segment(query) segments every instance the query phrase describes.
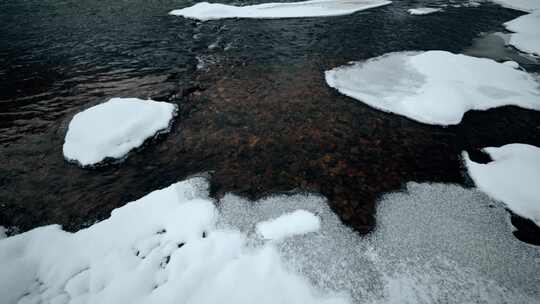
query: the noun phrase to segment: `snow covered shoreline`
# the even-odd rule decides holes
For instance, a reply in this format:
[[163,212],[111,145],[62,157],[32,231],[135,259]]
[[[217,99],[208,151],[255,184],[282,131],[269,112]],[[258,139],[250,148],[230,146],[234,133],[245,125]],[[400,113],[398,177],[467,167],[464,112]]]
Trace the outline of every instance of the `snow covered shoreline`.
[[[534,303],[540,296],[536,287],[540,280],[537,276],[536,249],[515,239],[509,232],[503,207],[485,208],[495,203],[476,190],[468,190],[455,185],[409,183],[406,191],[384,195],[378,206],[379,226],[373,234],[362,237],[341,223],[322,197],[314,195],[294,195],[270,197],[253,203],[229,193],[220,201],[218,209],[208,195],[208,184],[203,178],[193,178],[153,192],[112,212],[110,218],[75,233],[64,232],[56,225],[47,226],[0,240],[0,296],[7,304],[46,301],[57,303],[224,303],[340,303],[433,303],[444,297],[448,303]],[[299,209],[321,217],[319,231],[266,242],[253,233],[258,224],[271,219],[276,228],[288,230],[296,220],[291,217]]]
[[245,18],[268,19],[294,18],[324,17],[346,15],[359,11],[378,7],[390,4],[392,1],[382,0],[357,0],[353,1],[339,0],[310,0],[310,1],[276,3],[267,3],[255,5],[241,6],[228,5],[217,3],[200,2],[190,7],[171,11],[169,14],[202,21],[215,20],[229,18]]

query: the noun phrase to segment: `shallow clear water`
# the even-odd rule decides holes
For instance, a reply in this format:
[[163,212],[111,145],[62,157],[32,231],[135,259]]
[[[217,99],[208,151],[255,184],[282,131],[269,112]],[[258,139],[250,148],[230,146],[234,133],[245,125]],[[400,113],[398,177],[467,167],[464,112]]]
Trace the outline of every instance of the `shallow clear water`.
[[459,52],[482,32],[500,29],[500,23],[520,14],[487,3],[479,8],[448,8],[445,12],[421,17],[408,15],[406,9],[416,5],[442,3],[448,1],[396,1],[391,5],[341,17],[276,20],[228,20],[200,23],[167,14],[170,10],[190,5],[191,1],[141,0],[126,1],[108,0],[101,1],[87,0],[78,1],[38,0],[23,1],[5,0],[0,5],[0,141],[5,142],[21,137],[24,132],[35,132],[46,128],[72,110],[115,96],[151,97],[165,99],[176,93],[187,84],[197,65],[203,66],[226,57],[257,64],[280,65],[311,60],[338,62],[362,59],[393,51],[439,49]]

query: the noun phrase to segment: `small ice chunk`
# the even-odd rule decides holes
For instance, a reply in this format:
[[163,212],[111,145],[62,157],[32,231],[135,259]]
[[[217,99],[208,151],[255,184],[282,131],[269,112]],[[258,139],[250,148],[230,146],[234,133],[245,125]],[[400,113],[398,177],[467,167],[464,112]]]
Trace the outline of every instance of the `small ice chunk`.
[[469,174],[478,188],[492,197],[505,203],[510,210],[522,217],[530,219],[540,227],[540,148],[525,144],[509,144],[499,148],[491,147],[482,150],[490,155],[493,161],[486,164],[477,163],[471,160],[466,152],[464,152],[464,158]]
[[326,83],[341,93],[365,103],[380,110],[405,116],[411,119],[428,124],[447,125],[458,124],[467,110],[485,110],[506,105],[513,105],[529,109],[540,110],[540,90],[538,82],[529,74],[489,59],[474,57],[442,51],[428,51],[426,52],[401,52],[391,53],[364,61],[326,71]]
[[107,158],[122,159],[129,151],[142,145],[144,141],[160,132],[166,131],[175,115],[177,108],[174,104],[134,98],[112,98],[107,102],[94,106],[75,115],[70,122],[63,147],[63,154],[67,160],[76,162],[83,166],[88,166],[97,164]]
[[320,228],[320,218],[309,211],[303,210],[296,210],[296,211],[282,215],[277,218],[258,223],[256,227],[257,232],[266,239],[283,239],[283,238],[295,235],[318,231]]
[[408,12],[409,14],[414,15],[424,15],[433,13],[437,12],[442,11],[442,8],[433,8],[425,7],[421,7],[419,8],[409,9]]
[[355,12],[390,4],[392,1],[382,0],[357,0],[353,1],[343,0],[312,0],[310,1],[275,3],[268,3],[244,6],[236,6],[217,3],[200,2],[190,7],[171,11],[170,14],[203,21],[230,18],[255,18],[266,19],[289,18],[316,17],[335,16],[351,14]]
[[503,24],[506,28],[514,33],[510,35],[509,44],[524,52],[540,56],[540,10],[524,15]]

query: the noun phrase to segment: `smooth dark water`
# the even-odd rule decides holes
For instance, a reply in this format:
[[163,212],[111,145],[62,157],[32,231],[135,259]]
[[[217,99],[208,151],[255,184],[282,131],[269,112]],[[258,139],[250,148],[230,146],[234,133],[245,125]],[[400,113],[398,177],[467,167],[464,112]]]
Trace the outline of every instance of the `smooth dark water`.
[[[479,7],[446,8],[445,12],[422,16],[411,16],[405,11],[428,1],[395,1],[391,5],[341,17],[275,20],[222,20],[201,23],[166,14],[171,10],[191,5],[193,1],[101,0],[64,1],[52,0],[3,0],[0,4],[0,225],[17,226],[25,230],[44,224],[59,223],[72,230],[107,216],[111,209],[198,172],[214,172],[214,193],[233,191],[253,197],[294,189],[319,191],[337,203],[332,206],[345,221],[365,232],[373,227],[373,202],[383,192],[397,189],[409,180],[463,182],[458,155],[462,150],[513,142],[540,143],[539,115],[528,111],[512,108],[467,115],[463,125],[453,128],[427,126],[371,109],[338,94],[326,87],[321,76],[324,70],[354,60],[359,60],[394,51],[441,49],[459,53],[470,47],[475,39],[487,32],[502,31],[502,23],[521,14],[487,3]],[[63,160],[61,149],[67,123],[75,113],[113,97],[138,97],[173,102],[180,106],[181,114],[171,134],[153,141],[129,157],[125,163],[93,170],[83,170]],[[489,124],[505,129],[495,134]],[[537,65],[529,64],[526,68],[538,72]]]
[[[27,132],[32,133],[42,130],[72,111],[114,96],[160,97],[167,98],[188,82],[196,67],[198,58],[211,63],[224,57],[233,58],[252,64],[285,65],[313,59],[342,62],[367,58],[393,51],[440,49],[459,52],[482,32],[501,29],[501,23],[520,14],[491,5],[484,5],[479,8],[450,8],[444,13],[425,16],[411,16],[405,11],[413,3],[421,5],[423,1],[395,1],[392,5],[341,17],[279,20],[227,20],[202,23],[167,15],[170,10],[190,5],[189,1],[94,0],[68,1],[49,0],[37,1],[3,0],[0,8],[0,142],[10,141]],[[208,50],[213,43],[216,48]]]

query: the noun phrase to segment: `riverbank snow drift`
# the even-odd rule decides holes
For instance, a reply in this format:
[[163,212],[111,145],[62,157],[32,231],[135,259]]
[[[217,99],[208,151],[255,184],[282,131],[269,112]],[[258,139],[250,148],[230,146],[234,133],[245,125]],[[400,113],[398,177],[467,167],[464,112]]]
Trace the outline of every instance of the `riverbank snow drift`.
[[442,11],[444,9],[440,8],[436,8],[422,7],[421,8],[417,8],[411,9],[408,10],[408,13],[412,15],[425,15],[433,13]]
[[274,3],[268,3],[244,6],[236,6],[217,3],[200,2],[190,7],[171,11],[170,14],[203,21],[230,18],[254,18],[267,19],[290,18],[317,17],[337,16],[351,14],[355,12],[390,4],[392,1],[380,0],[356,0],[352,1],[342,0],[312,0],[310,1]]
[[[512,236],[505,207],[477,190],[442,184],[408,184],[406,191],[385,195],[377,206],[377,229],[372,233],[363,237],[342,223],[330,209],[323,197],[315,195],[280,195],[253,202],[228,193],[217,205],[208,198],[208,184],[204,179],[194,178],[154,192],[113,211],[110,218],[75,233],[64,232],[57,226],[47,226],[0,240],[0,298],[5,304],[21,303],[188,303],[352,303],[460,303],[536,303],[540,300],[539,253],[537,248],[521,242]],[[269,241],[262,239],[256,230],[259,223],[295,214],[299,209],[308,212],[320,218],[320,228],[315,232]]]
[[523,144],[509,144],[499,148],[491,147],[483,149],[493,160],[486,164],[477,163],[469,159],[467,153],[464,153],[464,158],[469,174],[474,181],[478,188],[490,196],[505,203],[510,210],[520,216],[526,218],[530,219],[540,226],[540,148],[534,146]]
[[258,223],[256,229],[259,234],[265,239],[281,239],[285,237],[317,231],[320,227],[320,219],[312,213],[304,210],[296,210],[294,212],[282,215],[277,218]]
[[0,242],[0,297],[5,304],[18,303],[164,303],[269,303],[347,303],[345,296],[318,294],[305,278],[287,269],[282,262],[277,250],[271,246],[262,246],[256,249],[246,248],[246,235],[237,230],[215,229],[218,212],[212,201],[207,198],[207,183],[201,179],[192,179],[152,193],[113,212],[110,218],[76,233],[65,232],[55,225],[35,229],[29,232],[5,239]]
[[401,52],[391,53],[364,61],[326,71],[326,83],[341,93],[365,103],[377,109],[405,116],[411,119],[428,124],[447,125],[458,124],[467,110],[485,110],[506,105],[514,105],[529,109],[540,110],[540,90],[539,85],[532,76],[525,72],[489,59],[478,58],[444,51],[428,51],[426,52]]
[[150,138],[159,133],[167,130],[176,114],[176,105],[164,102],[159,102],[134,98],[112,98],[107,102],[94,106],[75,115],[70,122],[63,147],[63,154],[66,159],[84,166],[94,165],[103,161],[107,158],[120,159],[126,156],[129,151],[142,145],[146,139]]

